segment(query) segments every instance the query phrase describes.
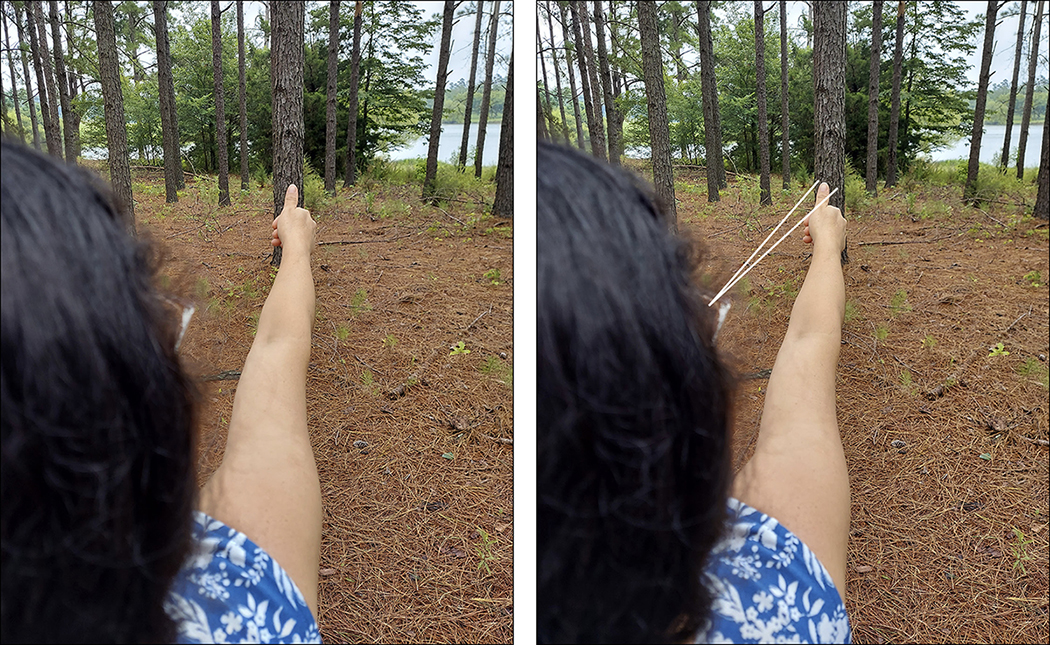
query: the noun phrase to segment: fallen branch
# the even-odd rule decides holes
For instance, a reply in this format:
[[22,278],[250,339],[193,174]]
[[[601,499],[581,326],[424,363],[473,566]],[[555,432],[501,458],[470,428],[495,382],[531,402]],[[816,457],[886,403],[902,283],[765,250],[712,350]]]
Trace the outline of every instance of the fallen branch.
[[893,241],[879,240],[881,241],[860,242],[857,246],[884,245],[909,244],[916,243],[930,243],[953,237],[953,235],[946,235],[937,238],[927,239]]
[[225,380],[237,380],[241,375],[241,370],[225,370],[218,373],[201,377],[198,379],[203,382]]
[[317,246],[330,245],[346,245],[372,243],[387,243],[408,237],[411,237],[411,233],[407,235],[402,235],[394,238],[374,240],[343,240],[323,241],[317,242]]
[[382,375],[382,372],[370,365],[354,353],[354,358],[363,365],[371,370],[376,373]]
[[513,445],[513,439],[503,438],[499,437],[495,437],[481,433],[478,433],[482,436],[488,439],[501,443],[509,445]]
[[482,317],[492,311],[492,306],[490,305],[488,310],[481,313],[466,327],[464,331],[469,331],[474,324],[478,322]]
[[441,208],[435,205],[434,208],[440,211],[448,217],[462,226],[467,228],[467,225],[461,220],[455,217],[448,212]]
[[412,374],[402,383],[395,388],[388,392],[388,399],[395,400],[405,395],[408,389],[413,385],[417,383],[427,385],[423,375],[430,362],[438,353],[438,349],[434,348],[428,358],[422,362],[417,370]]
[[1021,439],[1043,446],[1050,446],[1050,441],[1047,440],[1031,438],[1023,435],[1016,435]]
[[1032,312],[1032,307],[1031,305],[1028,312],[1024,313],[1011,323],[1002,333],[1004,334],[1010,331],[1019,321]]

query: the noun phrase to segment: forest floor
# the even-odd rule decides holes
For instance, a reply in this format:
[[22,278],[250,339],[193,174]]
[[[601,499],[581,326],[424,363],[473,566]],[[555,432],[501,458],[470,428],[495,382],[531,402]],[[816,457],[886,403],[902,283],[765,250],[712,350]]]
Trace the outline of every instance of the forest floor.
[[[1045,643],[1048,639],[1048,485],[1048,356],[1050,352],[1048,224],[1025,215],[1034,200],[1034,182],[977,209],[960,204],[961,185],[905,180],[847,212],[849,264],[844,268],[847,302],[838,377],[838,417],[850,474],[852,501],[846,601],[855,643],[960,642]],[[718,341],[740,375],[734,432],[735,465],[739,468],[753,451],[768,377],[787,327],[791,306],[804,279],[809,249],[796,232],[731,291],[732,306]],[[783,195],[779,176],[773,178],[774,206],[758,207],[757,177],[731,176],[720,203],[708,204],[704,171],[676,169],[679,226],[706,247],[710,286],[719,288],[809,187],[809,183]],[[786,223],[784,233],[812,204]]]
[[[513,481],[512,380],[513,228],[511,222],[482,215],[493,194],[467,194],[438,208],[420,204],[419,186],[363,179],[311,211],[317,223],[313,268],[317,307],[307,385],[309,427],[322,487],[323,511],[318,623],[325,642],[510,642],[513,634]],[[163,172],[139,170],[134,183],[139,231],[147,231],[162,251],[161,285],[197,308],[180,349],[186,366],[201,382],[199,483],[204,484],[220,463],[239,373],[247,356],[262,307],[275,274],[269,264],[273,198],[270,184],[240,194],[238,177],[231,177],[233,206],[215,207],[215,179],[187,176],[187,187],[178,204],[164,204]]]

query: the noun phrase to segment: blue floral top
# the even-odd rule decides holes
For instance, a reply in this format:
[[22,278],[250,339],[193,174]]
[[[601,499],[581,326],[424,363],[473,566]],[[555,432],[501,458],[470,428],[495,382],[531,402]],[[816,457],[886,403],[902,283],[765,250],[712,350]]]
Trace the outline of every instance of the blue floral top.
[[774,519],[735,499],[730,498],[727,532],[723,539],[713,550],[704,576],[706,585],[715,595],[708,622],[696,637],[696,643],[851,643],[851,634],[844,604],[828,572],[806,545]]
[[300,590],[279,564],[244,534],[197,510],[194,520],[195,547],[174,582],[164,606],[165,610],[178,626],[178,643],[321,643],[318,625]]

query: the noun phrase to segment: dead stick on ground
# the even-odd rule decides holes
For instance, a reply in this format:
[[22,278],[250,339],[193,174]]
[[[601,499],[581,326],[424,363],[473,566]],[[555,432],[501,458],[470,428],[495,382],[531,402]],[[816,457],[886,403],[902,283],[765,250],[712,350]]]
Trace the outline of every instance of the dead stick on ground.
[[880,241],[860,242],[857,246],[884,245],[909,244],[918,243],[930,243],[946,239],[952,237],[952,235],[947,235],[941,237],[930,239],[895,241],[886,241],[884,240]]
[[416,383],[424,383],[423,374],[430,362],[438,353],[438,349],[434,348],[428,358],[422,362],[417,370],[412,374],[402,383],[388,393],[388,398],[393,399],[399,398],[405,394],[410,386]]
[[467,227],[467,224],[466,224],[443,209],[437,206],[433,207],[440,211],[448,217],[458,223],[462,226]]
[[215,374],[200,377],[199,381],[205,382],[209,381],[228,380],[238,380],[242,372],[239,370],[226,370]]
[[513,445],[513,439],[504,438],[491,436],[483,433],[478,433],[482,436],[488,439],[501,443],[509,445]]
[[369,240],[343,240],[325,241],[317,242],[317,246],[330,245],[346,245],[372,243],[387,243],[412,236],[410,235],[403,235],[391,239]]
[[1031,305],[1028,312],[1024,313],[1015,320],[1005,329],[1003,333],[1009,332],[1021,319],[1028,315],[1033,311]]
[[1041,439],[1032,438],[1022,435],[1016,435],[1022,439],[1039,445],[1046,446],[1050,446],[1050,441]]
[[478,322],[482,317],[492,311],[492,306],[490,305],[487,311],[485,311],[480,314],[466,327],[464,331],[469,331],[474,324]]
[[382,372],[370,365],[358,356],[355,353],[354,358],[362,364],[370,369],[376,373],[382,375]]

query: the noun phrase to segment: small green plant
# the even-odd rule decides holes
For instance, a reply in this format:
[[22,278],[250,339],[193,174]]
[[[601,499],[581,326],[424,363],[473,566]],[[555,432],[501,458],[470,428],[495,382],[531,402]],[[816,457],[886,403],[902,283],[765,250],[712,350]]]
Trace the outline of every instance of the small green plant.
[[888,328],[883,325],[881,325],[876,328],[875,332],[875,336],[878,341],[883,341],[888,337],[889,333]]
[[855,301],[851,300],[846,302],[845,306],[844,319],[846,323],[852,322],[860,317],[859,309]]
[[362,373],[361,380],[365,390],[370,393],[371,393],[374,386],[374,379],[373,375],[371,371],[366,368]]
[[391,334],[388,334],[383,340],[384,346],[388,348],[392,348],[396,346],[398,342],[397,338]]
[[484,273],[484,279],[490,280],[492,285],[498,285],[501,283],[500,278],[500,270],[497,268],[493,268]]
[[907,292],[903,289],[899,289],[890,300],[890,308],[893,316],[905,311],[911,311],[911,307],[907,301]]
[[[303,185],[301,187],[304,208],[311,211],[315,211],[324,207],[327,203],[328,197],[324,189],[324,180],[312,167],[309,162],[304,162],[304,170]],[[317,213],[314,213],[314,217],[317,218]]]
[[1035,381],[1045,388],[1050,389],[1050,369],[1032,357],[1026,359],[1024,363],[1017,368],[1021,375],[1035,378]]
[[1022,575],[1028,575],[1024,564],[1033,560],[1033,556],[1028,553],[1028,546],[1034,543],[1033,538],[1026,538],[1020,529],[1013,527],[1013,532],[1016,538],[1016,542],[1010,546],[1014,557],[1013,570],[1020,569]]
[[1037,287],[1042,286],[1042,280],[1040,272],[1033,270],[1024,275],[1023,278],[1026,281],[1032,286]]
[[927,334],[922,342],[923,347],[927,349],[932,349],[937,345],[937,340],[931,335]]
[[1011,353],[1005,350],[1003,342],[999,342],[998,344],[990,349],[989,357],[1004,356],[1008,355]]
[[370,311],[372,308],[368,300],[368,295],[367,290],[363,288],[359,288],[351,299],[350,306],[351,313],[355,314],[366,311]]
[[469,354],[471,350],[465,348],[465,342],[461,340],[455,345],[451,348],[450,355]]
[[504,364],[498,356],[489,356],[481,366],[480,371],[485,374],[491,376],[508,387],[513,387],[513,368]]
[[336,336],[339,341],[346,341],[349,336],[350,331],[348,327],[345,325],[340,324],[336,330]]
[[484,569],[487,575],[492,575],[491,564],[499,558],[493,553],[493,546],[498,543],[498,539],[490,537],[488,533],[479,526],[477,530],[481,540],[479,545],[475,549],[479,559],[478,569]]
[[194,285],[194,295],[198,298],[203,300],[203,299],[207,298],[210,292],[210,287],[208,279],[202,276],[203,277],[198,278]]
[[901,384],[905,389],[910,391],[912,387],[912,375],[909,369],[903,369],[900,373],[900,380]]
[[249,330],[252,337],[255,337],[258,328],[259,316],[259,312],[254,312],[248,317]]

